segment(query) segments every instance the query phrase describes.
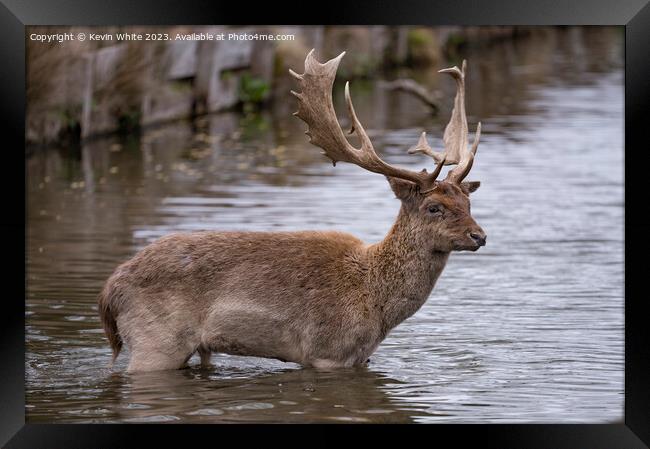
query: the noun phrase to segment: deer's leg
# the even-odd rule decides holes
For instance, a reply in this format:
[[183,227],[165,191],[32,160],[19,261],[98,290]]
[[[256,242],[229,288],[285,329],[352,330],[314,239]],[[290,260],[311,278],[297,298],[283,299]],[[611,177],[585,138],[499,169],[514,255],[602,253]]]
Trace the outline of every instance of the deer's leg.
[[[127,372],[144,371],[152,371],[187,368],[187,362],[191,357],[195,351],[196,345],[184,338],[179,337],[179,332],[166,333],[158,332],[153,332],[140,335],[138,339],[131,339],[130,350],[131,348],[131,356],[129,364],[127,368]],[[177,338],[172,338],[173,334]]]
[[130,361],[126,371],[131,372],[136,372],[180,369],[185,367],[187,362],[192,354],[180,349],[170,352],[165,352],[158,349],[140,348],[134,348],[132,351]]
[[[150,308],[136,304],[119,315],[117,321],[118,328],[124,341],[130,350],[131,356],[127,372],[167,370],[184,368],[199,344],[199,338],[195,323],[191,322],[191,317],[181,314],[159,316],[154,314]],[[142,303],[150,304],[155,303],[154,298],[142,295],[139,299]]]
[[207,368],[212,366],[210,362],[211,360],[211,350],[208,348],[202,345],[200,345],[197,350],[198,354],[200,355],[201,361],[201,367]]
[[331,369],[342,368],[352,366],[347,363],[335,360],[327,359],[314,359],[309,363],[314,367],[318,369]]

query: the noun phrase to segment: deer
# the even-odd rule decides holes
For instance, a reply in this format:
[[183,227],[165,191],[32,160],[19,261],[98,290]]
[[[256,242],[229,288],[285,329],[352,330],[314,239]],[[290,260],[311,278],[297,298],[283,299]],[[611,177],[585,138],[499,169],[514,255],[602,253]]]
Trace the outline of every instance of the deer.
[[[473,164],[482,129],[479,122],[470,148],[465,107],[465,85],[466,63],[438,71],[450,75],[457,85],[452,113],[443,135],[444,151],[433,151],[424,132],[409,153],[429,156],[437,163],[432,171],[415,171],[390,165],[379,157],[355,112],[347,82],[345,86],[345,98],[351,123],[350,134],[356,133],[361,147],[354,147],[345,136],[333,107],[332,90],[338,67],[344,53],[321,64],[310,51],[306,57],[304,73],[289,72],[299,83],[302,92],[290,92],[298,99],[298,110],[293,114],[306,123],[308,140],[336,165],[338,161],[350,163],[371,172],[385,176],[396,198],[402,203],[397,217],[384,239],[370,245],[347,233],[331,231],[261,232],[201,231],[166,235],[144,247],[134,257],[117,267],[98,296],[98,312],[113,353],[111,367],[125,343],[131,352],[127,372],[151,371],[186,368],[190,358],[198,352],[202,367],[210,367],[212,353],[271,358],[321,370],[366,366],[369,358],[392,329],[419,310],[427,300],[453,251],[475,251],[486,244],[486,234],[471,216],[469,195],[479,187],[479,181],[464,181]],[[444,179],[437,179],[444,165],[453,165]]]

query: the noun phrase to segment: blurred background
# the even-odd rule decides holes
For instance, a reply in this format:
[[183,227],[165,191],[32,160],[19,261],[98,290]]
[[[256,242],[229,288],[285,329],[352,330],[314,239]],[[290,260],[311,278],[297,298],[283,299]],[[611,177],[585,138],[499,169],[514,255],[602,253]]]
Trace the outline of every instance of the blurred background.
[[[623,27],[307,27],[27,27],[27,180],[26,416],[29,422],[588,422],[622,422],[623,414]],[[192,369],[135,376],[123,374],[129,352],[121,354],[114,373],[107,369],[111,354],[97,315],[96,296],[115,267],[151,241],[171,232],[205,229],[271,230],[334,229],[349,232],[371,243],[383,238],[400,208],[384,178],[348,164],[333,165],[304,137],[305,124],[291,115],[297,103],[288,90],[297,88],[287,69],[302,73],[306,54],[313,47],[320,62],[345,52],[334,88],[334,102],[343,128],[349,123],[343,103],[343,83],[349,79],[355,108],[380,156],[390,163],[417,170],[434,164],[423,156],[405,153],[425,130],[434,149],[442,149],[442,135],[453,105],[454,82],[436,71],[468,60],[467,107],[471,135],[479,119],[483,125],[481,144],[469,179],[483,182],[472,198],[473,215],[489,236],[488,245],[476,253],[453,255],[426,305],[382,342],[366,370],[323,373],[271,360],[213,355],[214,370]],[[294,36],[284,41],[73,41],[46,43],[30,40],[30,34],[76,33],[268,33]]]
[[[106,41],[74,41],[45,43],[28,39],[28,94],[27,141],[29,145],[53,143],[68,139],[72,142],[116,132],[125,132],[169,121],[229,110],[267,110],[290,102],[286,94],[293,85],[287,69],[292,68],[301,74],[306,53],[313,47],[321,61],[334,57],[344,50],[346,54],[339,69],[339,78],[347,80],[363,79],[368,81],[412,77],[427,88],[436,89],[441,78],[434,75],[438,69],[460,63],[461,57],[469,52],[498,52],[503,65],[498,67],[486,58],[472,62],[472,95],[476,100],[482,85],[497,78],[511,89],[510,96],[522,95],[525,86],[509,85],[509,66],[525,64],[532,67],[527,81],[540,80],[552,71],[556,48],[571,52],[605,51],[610,57],[589,61],[593,68],[609,66],[620,49],[606,49],[620,30],[602,27],[566,28],[531,27],[385,27],[318,26],[314,27],[174,27],[170,28],[136,27],[83,28],[30,27],[29,33],[91,33],[116,36],[120,33],[166,33],[170,35],[208,32],[214,34],[268,34],[288,36],[284,41],[247,40],[205,41],[190,40],[119,42],[116,38]],[[486,111],[475,109],[474,114],[482,115],[498,105],[490,97],[481,99]],[[492,85],[483,95],[495,95]],[[527,49],[520,46],[523,39]]]

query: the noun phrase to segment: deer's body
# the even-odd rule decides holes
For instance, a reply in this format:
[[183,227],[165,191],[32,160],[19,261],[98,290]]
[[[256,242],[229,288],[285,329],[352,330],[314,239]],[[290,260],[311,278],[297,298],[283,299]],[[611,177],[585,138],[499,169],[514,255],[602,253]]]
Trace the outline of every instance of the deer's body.
[[[311,143],[321,147],[333,161],[345,161],[386,176],[395,195],[403,203],[395,223],[383,241],[369,245],[348,234],[336,232],[202,232],[170,235],[154,242],[118,268],[108,280],[99,298],[99,312],[115,358],[125,342],[131,350],[129,372],[181,368],[196,351],[201,355],[202,364],[208,364],[211,352],[275,358],[308,366],[328,368],[363,365],[392,328],[415,313],[428,298],[452,251],[477,249],[485,244],[485,234],[469,214],[469,195],[480,184],[461,182],[471,168],[480,132],[480,124],[471,151],[467,151],[467,126],[464,108],[464,68],[444,69],[456,79],[458,88],[452,119],[445,132],[446,152],[433,152],[423,135],[413,151],[431,155],[439,164],[432,173],[411,171],[391,166],[379,158],[355,114],[346,85],[346,96],[354,130],[360,135],[361,149],[352,147],[342,133],[331,102],[331,88],[341,56],[321,65],[309,53],[302,76],[294,73],[304,90],[295,94],[299,100],[298,116],[308,124]],[[441,182],[436,179],[443,165],[458,164]]]
[[370,246],[346,233],[313,231],[278,233],[250,232],[201,232],[169,235],[154,242],[116,270],[102,294],[115,316],[120,338],[131,348],[132,360],[129,370],[136,371],[162,367],[179,368],[196,350],[204,355],[215,352],[274,358],[315,367],[348,367],[364,363],[392,328],[417,311],[428,297],[447,260],[448,252],[428,253],[419,250],[404,232],[409,229],[408,216],[402,212],[396,224],[382,242]]

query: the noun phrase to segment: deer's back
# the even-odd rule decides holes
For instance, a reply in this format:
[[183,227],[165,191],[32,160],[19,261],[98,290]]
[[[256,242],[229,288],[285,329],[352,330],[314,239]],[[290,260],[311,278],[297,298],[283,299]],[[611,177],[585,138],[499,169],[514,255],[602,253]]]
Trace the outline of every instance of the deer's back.
[[183,298],[198,305],[203,302],[209,302],[218,296],[244,294],[257,298],[261,301],[282,301],[302,300],[315,294],[326,300],[362,284],[367,266],[365,258],[365,243],[346,233],[309,231],[299,232],[204,232],[172,234],[155,241],[118,268],[113,276],[114,280],[136,292],[132,296],[142,296],[137,293],[160,292],[147,297],[163,300],[168,297]]

